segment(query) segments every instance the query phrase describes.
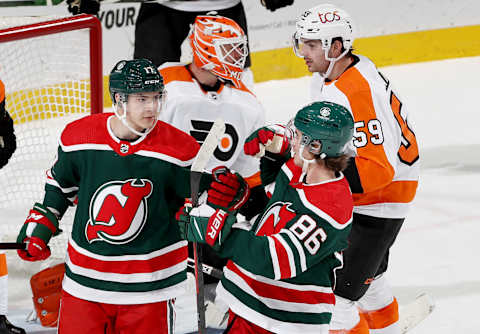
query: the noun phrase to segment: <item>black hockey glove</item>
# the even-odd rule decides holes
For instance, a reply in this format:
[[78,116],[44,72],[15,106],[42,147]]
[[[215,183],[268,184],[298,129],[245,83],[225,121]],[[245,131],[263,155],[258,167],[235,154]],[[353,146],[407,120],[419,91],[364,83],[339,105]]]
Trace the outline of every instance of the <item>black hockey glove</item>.
[[272,12],[280,8],[291,5],[293,4],[294,0],[260,0],[262,5]]
[[68,7],[68,11],[74,15],[83,14],[88,14],[97,15],[98,17],[98,13],[100,8],[100,4],[99,0],[67,0]]
[[6,165],[8,161],[16,149],[16,137],[14,133],[14,126],[13,121],[9,114],[5,109],[5,101],[0,102],[0,168]]

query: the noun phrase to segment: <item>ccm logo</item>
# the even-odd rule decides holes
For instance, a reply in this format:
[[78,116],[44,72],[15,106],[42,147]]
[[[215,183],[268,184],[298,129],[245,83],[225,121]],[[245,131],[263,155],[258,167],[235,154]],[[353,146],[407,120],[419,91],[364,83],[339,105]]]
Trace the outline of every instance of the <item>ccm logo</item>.
[[224,221],[226,213],[226,212],[222,210],[218,210],[212,218],[214,219],[210,225],[209,223],[210,229],[209,233],[208,231],[208,236],[213,240],[215,240],[217,235],[218,230],[222,228]]
[[341,19],[337,11],[332,11],[334,12],[319,13],[319,18],[322,24],[331,22],[338,21]]

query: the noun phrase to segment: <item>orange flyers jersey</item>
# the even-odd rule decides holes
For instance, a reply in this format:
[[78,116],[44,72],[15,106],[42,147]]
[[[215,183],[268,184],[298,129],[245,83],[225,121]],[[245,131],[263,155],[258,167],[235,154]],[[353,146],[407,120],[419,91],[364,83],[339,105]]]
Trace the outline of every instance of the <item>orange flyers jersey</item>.
[[355,123],[355,127],[353,143],[356,153],[354,160],[345,173],[352,189],[355,208],[354,212],[371,216],[387,218],[404,218],[415,195],[418,183],[419,169],[419,154],[417,140],[405,106],[391,86],[389,81],[380,73],[372,62],[366,57],[355,55],[355,61],[337,80],[324,83],[317,72],[313,75],[311,87],[311,96],[313,101],[324,100],[335,102],[345,106],[352,112]]
[[164,79],[167,94],[165,110],[162,111],[161,119],[170,124],[191,135],[201,144],[216,119],[221,118],[225,121],[226,130],[206,169],[211,170],[219,165],[223,165],[241,174],[252,187],[260,184],[259,171],[259,160],[251,156],[246,155],[243,150],[243,145],[247,137],[258,128],[264,126],[265,120],[265,111],[256,97],[245,86],[239,89],[229,85],[220,84],[217,90],[211,91],[205,91],[202,87],[192,76],[190,72],[184,64],[174,63],[167,63],[158,68]]

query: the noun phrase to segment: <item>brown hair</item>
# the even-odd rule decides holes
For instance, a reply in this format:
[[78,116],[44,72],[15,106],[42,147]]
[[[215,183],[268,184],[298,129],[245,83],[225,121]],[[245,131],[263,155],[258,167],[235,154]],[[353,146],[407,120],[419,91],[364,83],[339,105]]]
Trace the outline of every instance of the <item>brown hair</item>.
[[[325,167],[336,172],[340,172],[346,169],[348,165],[349,158],[350,157],[344,154],[338,157],[328,157],[322,160],[324,161]],[[321,158],[317,158],[318,161]]]

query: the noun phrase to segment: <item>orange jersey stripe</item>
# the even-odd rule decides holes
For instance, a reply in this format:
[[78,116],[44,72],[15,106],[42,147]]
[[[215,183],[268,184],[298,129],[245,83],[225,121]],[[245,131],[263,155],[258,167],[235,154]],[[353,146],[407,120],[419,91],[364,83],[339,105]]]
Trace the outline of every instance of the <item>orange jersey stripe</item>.
[[8,270],[7,265],[6,254],[0,254],[0,277],[2,277],[8,275]]
[[[382,145],[378,145],[368,142],[364,147],[357,147],[358,156],[355,160],[364,192],[368,192],[379,189],[387,185],[392,181],[395,171],[389,161]],[[336,82],[336,86],[347,98],[350,104],[355,122],[360,121],[364,121],[367,127],[367,121],[377,119],[375,108],[373,103],[370,85],[361,73],[354,67],[344,73],[345,78]],[[362,127],[357,129],[361,131]]]
[[418,185],[418,181],[394,181],[385,187],[381,189],[369,193],[363,194],[353,194],[354,206],[362,205],[367,205],[379,203],[409,203],[415,198],[416,190]]
[[249,187],[252,188],[261,185],[260,171],[250,176],[245,178],[245,180]]
[[0,104],[5,98],[5,88],[4,84],[0,79]]

